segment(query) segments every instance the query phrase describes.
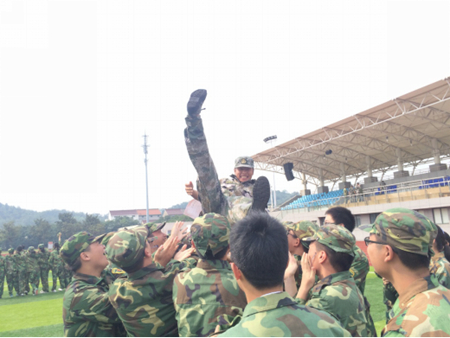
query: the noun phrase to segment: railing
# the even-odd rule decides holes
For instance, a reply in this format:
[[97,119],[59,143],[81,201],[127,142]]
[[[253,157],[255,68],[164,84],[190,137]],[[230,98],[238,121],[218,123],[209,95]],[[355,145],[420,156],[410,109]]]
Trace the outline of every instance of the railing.
[[[450,176],[442,176],[431,179],[428,179],[406,182],[364,189],[362,194],[353,194],[305,202],[303,207],[297,208],[287,206],[280,212],[284,214],[291,212],[308,212],[316,210],[328,209],[332,206],[342,205],[347,206],[356,206],[387,203],[419,199],[425,199],[429,198],[450,196],[450,190],[449,186],[450,180]],[[423,194],[415,193],[422,190]]]

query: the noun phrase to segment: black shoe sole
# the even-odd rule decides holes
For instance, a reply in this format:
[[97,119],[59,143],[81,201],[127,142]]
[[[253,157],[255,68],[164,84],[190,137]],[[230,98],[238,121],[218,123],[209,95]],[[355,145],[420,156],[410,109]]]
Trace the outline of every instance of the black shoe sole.
[[207,95],[207,91],[204,89],[198,89],[192,93],[189,100],[187,104],[187,110],[189,115],[192,116],[198,115],[200,112]]
[[270,198],[270,184],[267,178],[263,176],[262,176],[257,179],[253,189],[253,199],[252,208],[250,208],[254,211],[263,211],[267,208],[267,204]]

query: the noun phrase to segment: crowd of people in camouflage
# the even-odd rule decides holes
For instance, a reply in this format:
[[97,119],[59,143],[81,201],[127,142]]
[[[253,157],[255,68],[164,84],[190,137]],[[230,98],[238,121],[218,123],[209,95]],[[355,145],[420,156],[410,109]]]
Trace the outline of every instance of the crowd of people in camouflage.
[[[64,263],[59,254],[59,244],[56,242],[54,248],[50,253],[47,249],[44,244],[39,244],[36,250],[32,245],[26,249],[21,245],[16,248],[10,248],[7,250],[8,254],[4,257],[0,255],[0,298],[2,298],[4,290],[4,281],[6,280],[10,297],[17,296],[36,295],[40,293],[63,291],[69,283],[72,277],[72,273],[68,270],[64,268]],[[50,270],[52,273],[53,283],[50,291],[48,278]],[[42,290],[38,292],[40,284],[42,285]],[[60,286],[57,289],[57,282],[58,278]]]
[[[187,127],[184,135],[191,160],[198,173],[197,189],[190,183],[186,184],[186,192],[202,203],[203,213],[194,220],[188,231],[181,221],[176,223],[168,236],[163,232],[164,224],[149,223],[95,237],[86,232],[79,232],[66,240],[59,251],[55,250],[49,255],[45,248],[40,246],[37,252],[31,247],[26,255],[21,248],[11,252],[6,264],[14,267],[15,275],[8,277],[8,285],[16,286],[19,295],[26,292],[26,285],[19,280],[28,280],[34,292],[39,279],[35,271],[40,268],[42,281],[49,268],[59,271],[61,258],[73,275],[66,288],[63,304],[64,336],[249,336],[297,336],[372,337],[377,335],[365,291],[365,282],[370,269],[368,257],[356,244],[354,234],[355,220],[349,209],[334,206],[327,211],[324,224],[320,226],[311,221],[281,222],[265,211],[271,191],[266,178],[252,179],[254,167],[251,157],[241,156],[236,160],[234,174],[225,179],[219,180],[207,146],[200,115],[206,95],[205,89],[192,92],[188,105]],[[383,279],[384,298],[378,301],[386,303],[386,323],[381,336],[450,336],[450,264],[448,260],[448,235],[428,218],[414,210],[395,208],[382,212],[372,224],[359,227],[369,233],[365,240],[370,261],[378,277]],[[37,263],[24,263],[26,259],[35,259]],[[60,277],[60,284],[65,286],[65,279]]]

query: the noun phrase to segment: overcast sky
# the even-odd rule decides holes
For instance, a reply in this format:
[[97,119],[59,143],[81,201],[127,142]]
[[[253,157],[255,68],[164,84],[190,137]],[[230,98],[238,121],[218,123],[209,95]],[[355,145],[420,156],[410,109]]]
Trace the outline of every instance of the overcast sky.
[[[184,183],[195,180],[196,173],[188,157],[183,138],[187,102],[191,92],[200,87],[209,90],[202,115],[209,146],[220,177],[231,175],[235,158],[240,155],[253,155],[267,148],[262,139],[275,134],[280,144],[434,82],[450,76],[450,3],[446,1],[230,1],[112,1],[88,1],[0,0],[0,202],[31,210],[65,209],[73,211],[106,214],[109,210],[146,208],[143,134],[148,133],[149,208],[166,208],[190,199],[184,192]],[[299,180],[287,182],[284,176],[277,175],[276,186],[279,190],[297,191],[302,188]],[[272,181],[272,174],[258,171],[254,176],[267,175]]]

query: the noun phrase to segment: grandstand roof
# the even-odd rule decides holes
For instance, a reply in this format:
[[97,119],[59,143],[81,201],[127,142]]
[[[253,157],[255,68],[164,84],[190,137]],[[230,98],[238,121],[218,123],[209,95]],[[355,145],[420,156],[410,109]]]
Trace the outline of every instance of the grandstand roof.
[[[301,173],[305,173],[313,182],[322,175],[324,181],[339,181],[344,169],[346,176],[359,176],[367,173],[369,162],[373,173],[397,168],[399,153],[405,166],[416,166],[433,160],[433,154],[438,150],[441,157],[450,155],[450,78],[446,78],[370,109],[357,114],[252,156],[255,161],[255,169],[284,173],[282,165],[291,161],[294,165],[294,175],[301,179]],[[324,154],[328,150],[333,152],[329,155]]]

